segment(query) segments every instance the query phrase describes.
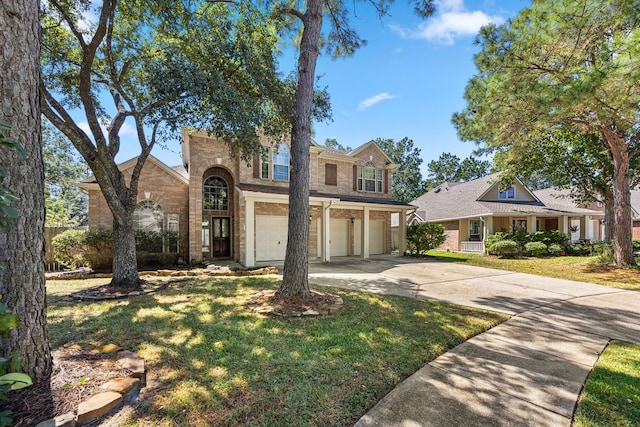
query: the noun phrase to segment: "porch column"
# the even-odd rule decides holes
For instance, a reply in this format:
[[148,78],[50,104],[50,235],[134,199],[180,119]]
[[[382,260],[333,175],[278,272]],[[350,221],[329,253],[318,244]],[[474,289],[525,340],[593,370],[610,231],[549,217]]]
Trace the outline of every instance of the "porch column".
[[322,242],[322,249],[321,260],[324,262],[330,262],[330,208],[331,204],[325,202],[322,206],[322,234],[321,238]]
[[559,228],[562,233],[567,234],[569,233],[569,225],[568,216],[561,216],[560,219],[560,226]]
[[407,227],[406,220],[407,210],[403,209],[400,213],[399,222],[399,238],[398,245],[399,255],[403,256],[406,250],[406,233]]
[[586,235],[587,223],[586,215],[583,215],[579,217],[580,223],[579,238],[582,240],[586,239]]
[[527,219],[527,231],[530,233],[535,233],[537,230],[537,226],[536,221],[537,217],[535,216],[528,216]]
[[255,267],[255,222],[254,199],[245,199],[245,267]]
[[363,219],[361,223],[362,230],[361,231],[361,257],[364,259],[368,259],[370,254],[369,253],[369,233],[370,233],[369,229],[370,225],[369,220],[369,215],[370,207],[364,207],[363,215]]

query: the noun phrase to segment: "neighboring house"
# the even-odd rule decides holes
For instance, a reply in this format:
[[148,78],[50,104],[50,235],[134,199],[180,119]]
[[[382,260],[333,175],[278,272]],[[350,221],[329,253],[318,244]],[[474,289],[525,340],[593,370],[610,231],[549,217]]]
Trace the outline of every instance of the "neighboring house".
[[439,223],[445,227],[448,238],[441,248],[454,251],[473,252],[484,252],[484,241],[487,235],[500,231],[524,230],[528,232],[558,230],[571,235],[571,240],[602,240],[602,208],[595,205],[589,208],[579,207],[569,198],[567,193],[560,190],[551,189],[531,191],[518,180],[506,191],[501,191],[497,173],[468,182],[444,183],[411,202],[417,209],[407,219],[408,223],[425,221]]
[[[291,168],[287,142],[272,143],[264,138],[262,155],[256,156],[250,164],[238,158],[232,158],[225,144],[214,137],[183,131],[182,152],[184,166],[170,167],[150,155],[141,173],[135,219],[137,228],[178,231],[180,238],[179,253],[186,259],[196,262],[231,258],[250,268],[261,262],[284,260],[286,250],[288,214],[288,185]],[[310,162],[310,214],[309,257],[327,262],[334,256],[360,256],[367,259],[371,254],[391,253],[391,213],[405,215],[412,206],[391,199],[391,176],[396,164],[372,141],[350,152],[328,148],[311,141],[309,146]],[[89,193],[89,227],[112,227],[112,215],[94,178],[90,177],[77,185]],[[132,159],[119,166],[128,179],[136,159]]]
[[638,189],[631,190],[631,204],[633,217],[632,228],[632,239],[640,239],[640,188],[636,188]]

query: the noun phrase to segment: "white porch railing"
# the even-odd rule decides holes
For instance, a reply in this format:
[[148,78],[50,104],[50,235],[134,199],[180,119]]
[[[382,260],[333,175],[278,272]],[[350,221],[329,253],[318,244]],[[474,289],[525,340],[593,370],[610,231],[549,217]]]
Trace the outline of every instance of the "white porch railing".
[[485,249],[484,242],[480,241],[465,241],[461,242],[461,252],[481,253],[485,253]]

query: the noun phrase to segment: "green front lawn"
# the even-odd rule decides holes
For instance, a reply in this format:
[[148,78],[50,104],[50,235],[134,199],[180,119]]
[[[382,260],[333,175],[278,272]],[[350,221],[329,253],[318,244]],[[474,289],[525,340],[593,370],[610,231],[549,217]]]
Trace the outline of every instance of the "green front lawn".
[[541,258],[528,258],[504,259],[493,256],[487,256],[474,254],[439,251],[434,250],[426,253],[443,261],[464,263],[470,265],[533,274],[550,277],[594,283],[619,288],[640,290],[640,267],[617,268],[599,263],[598,257],[582,257],[568,256]]
[[327,317],[283,320],[259,315],[246,310],[243,304],[254,291],[274,288],[277,284],[274,278],[238,278],[234,279],[206,279],[175,283],[157,293],[123,300],[79,303],[62,298],[66,293],[98,284],[79,281],[48,281],[47,286],[49,298],[49,329],[53,349],[71,342],[113,343],[137,352],[145,359],[152,378],[149,385],[152,398],[135,407],[129,425],[191,426],[252,425],[350,426],[399,382],[442,353],[471,337],[505,320],[506,315],[430,301],[328,288],[321,290],[341,295],[347,308],[344,313]]
[[589,376],[580,399],[574,418],[574,427],[628,427],[640,425],[640,345],[613,341],[603,353]]

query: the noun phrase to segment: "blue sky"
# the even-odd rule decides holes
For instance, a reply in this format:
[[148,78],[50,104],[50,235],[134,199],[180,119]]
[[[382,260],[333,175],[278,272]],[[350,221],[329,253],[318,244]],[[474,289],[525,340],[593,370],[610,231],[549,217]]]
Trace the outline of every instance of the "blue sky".
[[[353,2],[352,24],[359,34],[368,44],[356,52],[353,57],[333,60],[325,56],[319,57],[316,72],[321,77],[320,84],[329,88],[334,121],[314,124],[314,139],[322,145],[327,138],[334,138],[344,145],[356,147],[378,137],[400,139],[407,136],[420,148],[423,160],[422,171],[424,176],[428,161],[436,159],[444,152],[450,152],[462,158],[467,157],[477,147],[474,143],[460,141],[451,122],[451,115],[465,107],[463,95],[466,84],[476,72],[472,57],[479,49],[472,43],[480,27],[490,22],[501,23],[514,16],[523,8],[530,5],[530,0],[438,0],[436,14],[427,20],[422,20],[413,14],[412,9],[406,0],[397,0],[386,17],[378,19],[373,8],[366,2]],[[181,163],[179,143],[175,142],[168,148],[156,147],[152,154],[172,166]],[[284,74],[288,74],[295,58],[284,57],[280,60]],[[123,145],[118,161],[122,161],[137,155]],[[125,127],[122,137],[127,138],[128,131]],[[138,144],[134,141],[130,146],[134,149]]]

